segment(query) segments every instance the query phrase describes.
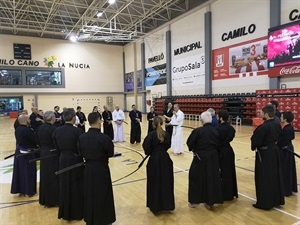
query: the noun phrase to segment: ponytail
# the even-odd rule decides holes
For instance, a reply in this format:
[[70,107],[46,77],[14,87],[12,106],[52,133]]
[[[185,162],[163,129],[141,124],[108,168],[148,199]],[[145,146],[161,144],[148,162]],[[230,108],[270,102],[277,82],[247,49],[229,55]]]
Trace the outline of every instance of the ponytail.
[[154,117],[153,124],[154,129],[155,127],[157,134],[157,138],[161,141],[159,142],[163,142],[165,137],[165,132],[162,127],[163,123],[163,121],[161,117],[157,116],[158,117]]

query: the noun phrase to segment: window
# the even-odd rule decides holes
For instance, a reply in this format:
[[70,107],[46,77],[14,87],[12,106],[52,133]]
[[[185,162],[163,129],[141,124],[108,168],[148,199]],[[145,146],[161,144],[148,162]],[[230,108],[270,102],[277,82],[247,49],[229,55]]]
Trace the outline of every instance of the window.
[[15,111],[20,110],[23,106],[23,97],[0,97],[0,114],[4,112]]
[[65,79],[64,68],[54,68],[32,67],[23,67],[8,66],[4,67],[0,67],[0,88],[58,88],[65,88]]
[[62,83],[62,76],[60,71],[33,71],[27,70],[25,71],[26,77],[26,85],[61,85]]
[[14,70],[0,69],[0,85],[22,85],[22,71],[20,70]]

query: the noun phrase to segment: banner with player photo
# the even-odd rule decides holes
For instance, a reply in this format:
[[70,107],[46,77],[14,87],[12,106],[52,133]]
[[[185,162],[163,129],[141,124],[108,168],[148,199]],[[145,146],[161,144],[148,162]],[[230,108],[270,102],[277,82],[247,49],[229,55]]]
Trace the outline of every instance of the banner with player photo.
[[166,63],[163,63],[165,64],[153,66],[148,68],[146,68],[146,74],[145,81],[146,87],[148,87],[158,85],[166,84]]
[[174,88],[183,89],[191,87],[199,87],[204,85],[205,81],[205,58],[203,53],[199,53],[191,56],[173,60],[172,71],[172,87]]
[[[129,72],[131,73],[126,73],[125,76],[125,92],[133,92],[134,90],[134,72]],[[142,78],[142,73],[140,69],[138,72],[137,70],[137,84],[138,82],[137,86],[138,90],[142,90],[142,81],[141,76]]]
[[218,49],[213,50],[213,73],[212,80],[223,79],[252,76],[262,75],[266,75],[268,67],[267,58],[267,40],[265,37],[250,41],[241,43],[234,45],[225,47]]

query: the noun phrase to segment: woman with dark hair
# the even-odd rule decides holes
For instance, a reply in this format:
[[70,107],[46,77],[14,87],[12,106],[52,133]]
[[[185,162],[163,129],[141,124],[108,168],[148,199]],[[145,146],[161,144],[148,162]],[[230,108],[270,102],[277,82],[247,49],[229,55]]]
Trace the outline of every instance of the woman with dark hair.
[[235,162],[235,155],[233,149],[229,143],[234,139],[235,135],[235,130],[228,122],[229,115],[227,110],[220,110],[219,115],[218,113],[219,119],[219,125],[217,128],[220,136],[219,147],[219,156],[221,175],[223,195],[223,199],[226,201],[235,199],[234,197],[238,198],[237,181],[236,177]]
[[81,129],[85,132],[85,123],[87,120],[85,114],[81,111],[81,107],[79,106],[77,106],[77,110],[76,115],[77,116],[79,120],[79,124],[76,126]]
[[163,121],[161,117],[154,117],[153,123],[154,131],[150,132],[146,137],[143,144],[143,147],[146,155],[150,155],[147,166],[147,205],[153,213],[158,213],[162,211],[171,211],[175,209],[174,192],[174,182],[173,167],[173,163],[169,156],[167,152],[171,145],[170,137],[169,134],[162,129]]
[[297,178],[296,169],[295,158],[292,152],[294,152],[294,148],[292,142],[292,141],[295,137],[295,134],[293,126],[291,124],[294,119],[294,116],[292,112],[284,112],[282,115],[282,122],[284,126],[281,132],[281,134],[279,140],[277,144],[280,149],[279,153],[281,161],[282,166],[283,178],[283,187],[284,195],[287,196],[291,196],[293,192],[298,192],[297,185]]

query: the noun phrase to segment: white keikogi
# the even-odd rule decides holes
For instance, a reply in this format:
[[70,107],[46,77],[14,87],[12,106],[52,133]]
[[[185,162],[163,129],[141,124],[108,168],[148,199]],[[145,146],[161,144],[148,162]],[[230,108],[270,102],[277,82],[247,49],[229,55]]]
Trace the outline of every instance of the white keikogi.
[[125,116],[123,111],[118,108],[120,107],[116,106],[115,109],[112,114],[112,118],[114,123],[114,142],[123,142],[125,141],[125,137],[123,125],[123,121],[125,120]]
[[173,116],[172,116],[170,124],[173,125],[173,131],[171,143],[171,149],[173,150],[174,154],[180,154],[184,152],[183,143],[183,129],[182,127],[184,119],[184,114],[179,108],[177,104],[175,104],[174,107]]

